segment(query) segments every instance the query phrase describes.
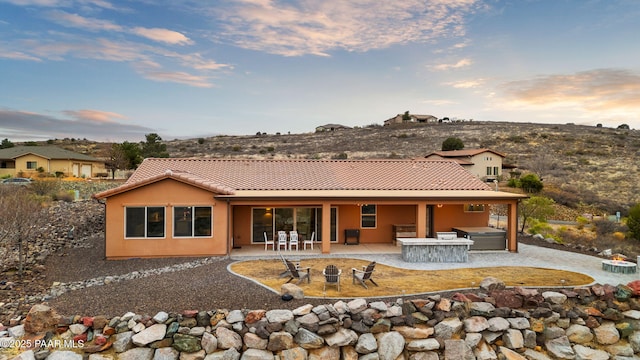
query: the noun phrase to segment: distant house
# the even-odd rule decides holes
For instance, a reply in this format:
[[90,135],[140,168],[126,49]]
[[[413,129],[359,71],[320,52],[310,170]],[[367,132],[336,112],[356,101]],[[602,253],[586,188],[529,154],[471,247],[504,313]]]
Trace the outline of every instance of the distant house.
[[424,157],[428,159],[449,159],[455,161],[468,171],[484,181],[488,181],[499,180],[503,173],[503,161],[506,156],[496,151],[484,148],[479,149],[468,149],[448,151],[440,151],[432,152]]
[[396,225],[411,226],[417,237],[435,237],[436,233],[460,227],[486,227],[489,221],[488,204],[505,204],[508,208],[506,237],[492,249],[517,251],[517,203],[524,195],[496,191],[451,160],[279,160],[146,158],[124,185],[92,195],[106,205],[105,256],[109,259],[141,257],[197,256],[230,255],[234,248],[249,246],[264,247],[266,239],[276,239],[278,231],[296,231],[302,239],[314,239],[323,253],[330,253],[332,246],[347,242],[347,235],[357,234],[357,244],[394,244]]
[[404,114],[399,114],[395,116],[384,121],[384,126],[389,126],[387,125],[406,123],[406,122],[421,123],[438,122],[438,118],[432,115],[421,115],[409,114],[410,120],[403,120]]
[[106,173],[105,162],[90,156],[74,152],[54,146],[16,146],[10,148],[0,149],[0,176],[23,177],[32,177],[39,173],[56,174],[60,174],[64,176],[70,176],[90,178]]
[[340,124],[325,124],[327,125],[323,125],[316,127],[315,131],[318,132],[332,131],[339,130],[347,129],[351,129],[351,127],[342,125]]

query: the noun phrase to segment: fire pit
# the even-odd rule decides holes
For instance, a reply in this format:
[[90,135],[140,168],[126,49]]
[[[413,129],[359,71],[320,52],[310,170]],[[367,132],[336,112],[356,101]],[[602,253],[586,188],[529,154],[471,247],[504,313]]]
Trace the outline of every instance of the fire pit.
[[608,260],[602,260],[602,268],[603,270],[615,273],[629,274],[636,273],[636,269],[637,267],[636,263],[617,258],[615,258]]

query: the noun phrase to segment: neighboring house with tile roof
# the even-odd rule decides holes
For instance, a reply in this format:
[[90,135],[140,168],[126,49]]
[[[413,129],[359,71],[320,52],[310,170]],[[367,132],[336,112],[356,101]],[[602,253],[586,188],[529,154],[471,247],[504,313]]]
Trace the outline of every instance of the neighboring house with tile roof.
[[106,174],[105,164],[102,160],[86,155],[64,149],[54,146],[15,146],[10,148],[0,149],[0,176],[23,177],[32,177],[36,176],[41,172],[54,175],[58,173],[64,176],[70,176],[90,178],[98,176],[98,174]]
[[509,211],[507,240],[502,249],[517,251],[516,234],[516,210],[518,201],[526,196],[497,191],[470,174],[455,162],[446,160],[280,160],[202,159],[171,159],[147,158],[122,186],[94,194],[94,198],[106,204],[106,257],[110,259],[140,257],[228,255],[236,247],[264,244],[264,233],[272,240],[279,230],[297,231],[303,239],[314,237],[323,253],[330,253],[332,244],[344,243],[346,230],[359,230],[359,243],[394,243],[393,224],[414,224],[416,237],[434,237],[437,231],[450,231],[456,226],[487,227],[489,220],[488,204],[507,204]]
[[502,153],[486,148],[468,149],[445,151],[440,151],[432,152],[424,157],[428,159],[445,159],[454,160],[468,171],[479,178],[486,182],[490,182],[494,180],[500,180],[503,173],[503,162],[506,156]]

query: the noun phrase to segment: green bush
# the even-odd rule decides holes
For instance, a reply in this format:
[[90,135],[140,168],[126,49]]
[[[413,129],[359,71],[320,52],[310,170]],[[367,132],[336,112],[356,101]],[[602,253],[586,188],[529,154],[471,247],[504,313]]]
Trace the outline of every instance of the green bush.
[[629,232],[630,237],[637,240],[640,240],[640,203],[637,203],[630,209],[626,222]]
[[528,174],[523,176],[520,180],[520,187],[525,191],[529,193],[537,193],[542,190],[544,186],[542,182],[539,177],[535,174]]
[[460,150],[464,149],[464,145],[463,141],[459,138],[455,137],[448,137],[442,144],[442,151]]
[[533,218],[530,222],[530,227],[529,225],[528,232],[531,234],[540,234],[544,236],[545,238],[554,235],[554,231],[552,227],[546,222],[537,220]]

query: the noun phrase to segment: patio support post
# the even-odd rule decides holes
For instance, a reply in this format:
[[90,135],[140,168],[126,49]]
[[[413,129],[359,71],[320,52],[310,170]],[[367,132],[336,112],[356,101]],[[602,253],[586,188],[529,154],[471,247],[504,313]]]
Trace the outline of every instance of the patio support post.
[[518,205],[517,207],[518,201],[513,202],[508,204],[508,222],[507,227],[508,245],[508,250],[511,252],[518,252],[517,241],[517,224],[518,216],[517,211]]
[[331,245],[331,204],[324,202],[322,205],[322,230],[321,249],[323,254],[329,254]]
[[419,238],[426,238],[427,234],[426,232],[427,230],[427,206],[426,202],[418,202],[416,212],[416,236]]

